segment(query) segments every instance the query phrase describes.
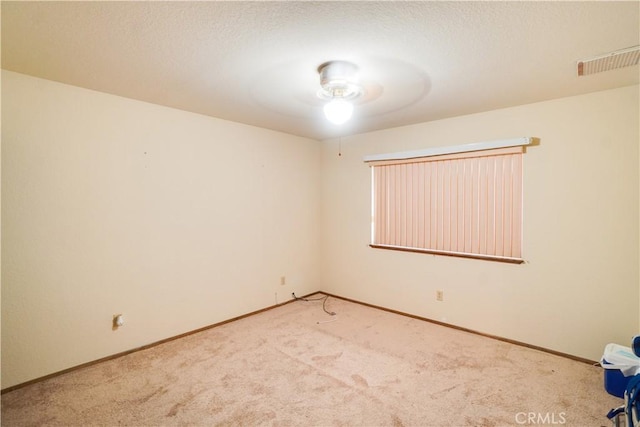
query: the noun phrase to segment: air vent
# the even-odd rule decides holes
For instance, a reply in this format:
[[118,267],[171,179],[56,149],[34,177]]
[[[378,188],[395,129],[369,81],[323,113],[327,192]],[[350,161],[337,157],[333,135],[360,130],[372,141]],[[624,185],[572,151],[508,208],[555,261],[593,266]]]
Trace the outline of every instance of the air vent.
[[637,65],[640,60],[640,45],[639,45],[591,58],[579,61],[578,64],[578,76],[583,76],[603,72],[625,67]]

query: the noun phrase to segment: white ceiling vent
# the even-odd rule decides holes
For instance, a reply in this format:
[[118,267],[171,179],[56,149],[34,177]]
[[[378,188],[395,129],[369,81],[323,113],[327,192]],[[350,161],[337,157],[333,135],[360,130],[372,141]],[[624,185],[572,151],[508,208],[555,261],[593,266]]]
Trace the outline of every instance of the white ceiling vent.
[[608,71],[619,68],[637,65],[640,59],[640,45],[612,52],[606,54],[583,60],[578,62],[578,76],[583,76]]

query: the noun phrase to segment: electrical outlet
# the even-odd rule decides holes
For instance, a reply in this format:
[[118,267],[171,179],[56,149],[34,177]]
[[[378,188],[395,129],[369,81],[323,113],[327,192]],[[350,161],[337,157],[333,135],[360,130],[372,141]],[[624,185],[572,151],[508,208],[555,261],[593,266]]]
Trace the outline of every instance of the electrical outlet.
[[443,291],[441,290],[437,290],[436,293],[436,300],[439,301],[443,301]]
[[115,314],[113,315],[112,324],[112,329],[116,330],[118,328],[124,325],[124,318],[122,314]]
[[280,284],[281,286],[285,286],[286,284],[286,278],[285,276],[281,276],[280,279]]

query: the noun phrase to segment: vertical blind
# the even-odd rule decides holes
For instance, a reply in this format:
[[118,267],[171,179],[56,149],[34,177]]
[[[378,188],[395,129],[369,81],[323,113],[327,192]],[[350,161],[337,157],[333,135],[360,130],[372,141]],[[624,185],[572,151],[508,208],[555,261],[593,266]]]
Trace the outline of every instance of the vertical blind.
[[372,170],[372,247],[400,249],[502,260],[512,262],[521,262],[522,230],[522,158],[523,148],[519,146],[410,159],[371,162]]

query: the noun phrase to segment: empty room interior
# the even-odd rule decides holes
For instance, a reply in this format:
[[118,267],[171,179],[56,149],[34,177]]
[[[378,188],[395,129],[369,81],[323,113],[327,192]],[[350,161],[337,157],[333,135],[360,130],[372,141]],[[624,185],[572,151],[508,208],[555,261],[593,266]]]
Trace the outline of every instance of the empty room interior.
[[622,400],[605,391],[600,360],[607,343],[626,345],[640,332],[640,85],[640,2],[42,2],[2,1],[1,154],[1,353],[2,422],[6,425],[511,425],[530,424],[607,425],[606,412]]

